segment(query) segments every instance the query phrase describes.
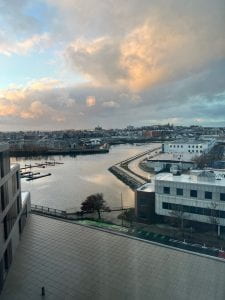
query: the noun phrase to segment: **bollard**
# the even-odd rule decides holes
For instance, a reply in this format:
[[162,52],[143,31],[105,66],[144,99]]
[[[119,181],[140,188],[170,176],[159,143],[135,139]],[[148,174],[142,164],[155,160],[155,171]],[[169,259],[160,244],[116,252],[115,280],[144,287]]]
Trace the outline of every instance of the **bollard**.
[[42,290],[42,291],[41,295],[44,296],[45,296],[45,287],[43,285]]

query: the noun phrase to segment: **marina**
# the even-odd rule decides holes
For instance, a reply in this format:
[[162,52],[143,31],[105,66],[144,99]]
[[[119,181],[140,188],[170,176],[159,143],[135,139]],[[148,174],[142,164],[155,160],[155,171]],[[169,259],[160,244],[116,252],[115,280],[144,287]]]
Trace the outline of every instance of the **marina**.
[[[134,206],[134,193],[129,187],[115,177],[112,173],[107,169],[121,161],[125,160],[129,157],[131,157],[155,147],[155,144],[145,144],[140,146],[128,144],[112,146],[108,154],[78,156],[74,157],[69,155],[63,156],[49,156],[21,158],[11,158],[11,162],[19,162],[23,173],[29,171],[44,173],[51,173],[51,176],[43,177],[36,180],[32,180],[26,181],[26,178],[22,178],[21,184],[23,190],[27,190],[31,192],[32,196],[32,203],[38,205],[53,207],[60,210],[73,209],[79,210],[81,202],[88,196],[94,193],[103,193],[105,200],[110,207],[121,207],[121,193],[124,206],[129,207]],[[58,163],[54,165],[45,165],[45,161]],[[43,166],[46,168],[47,172],[43,172]],[[29,166],[33,166],[30,171]]]

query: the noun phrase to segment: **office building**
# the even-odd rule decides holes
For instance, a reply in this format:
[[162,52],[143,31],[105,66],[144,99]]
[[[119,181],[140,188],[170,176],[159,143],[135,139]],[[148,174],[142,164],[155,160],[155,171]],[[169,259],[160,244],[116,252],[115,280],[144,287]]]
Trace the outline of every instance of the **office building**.
[[155,179],[155,208],[156,214],[171,217],[173,211],[179,211],[183,213],[183,218],[189,220],[210,224],[218,225],[218,235],[220,232],[220,227],[225,225],[225,173],[214,171],[192,171],[189,175],[183,174],[178,176],[168,173],[162,173],[157,175]]

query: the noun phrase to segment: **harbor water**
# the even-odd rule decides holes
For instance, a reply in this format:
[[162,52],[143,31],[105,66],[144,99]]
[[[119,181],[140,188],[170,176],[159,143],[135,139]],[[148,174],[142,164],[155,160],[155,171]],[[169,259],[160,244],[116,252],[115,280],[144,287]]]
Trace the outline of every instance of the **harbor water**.
[[53,208],[65,210],[74,208],[79,210],[81,202],[85,200],[88,195],[95,193],[103,193],[105,199],[110,207],[121,207],[121,199],[124,206],[134,207],[134,193],[130,188],[120,181],[112,174],[107,169],[116,163],[136,154],[154,147],[154,144],[150,144],[134,145],[126,144],[122,145],[112,146],[109,153],[105,154],[71,156],[57,156],[29,158],[11,158],[11,162],[18,162],[22,168],[27,164],[33,165],[38,163],[42,163],[46,161],[55,161],[63,163],[52,166],[47,166],[44,168],[33,168],[31,171],[43,174],[51,173],[53,175],[35,180],[28,181],[24,178],[21,179],[22,190],[31,192],[32,204],[47,206]]

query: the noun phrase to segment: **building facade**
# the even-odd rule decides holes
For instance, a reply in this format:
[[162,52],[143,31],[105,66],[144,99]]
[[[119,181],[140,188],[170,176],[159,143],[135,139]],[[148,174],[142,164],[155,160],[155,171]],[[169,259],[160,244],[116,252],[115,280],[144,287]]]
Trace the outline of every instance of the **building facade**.
[[213,171],[192,171],[190,175],[183,175],[178,176],[168,173],[162,173],[157,175],[155,179],[155,206],[156,214],[171,217],[174,212],[182,212],[183,218],[189,220],[211,224],[218,225],[218,235],[220,231],[220,226],[225,226],[225,173],[221,173]]
[[10,165],[10,162],[8,145],[0,144],[0,294],[2,289],[3,285],[17,247],[30,209],[30,194],[27,192],[21,192],[20,175],[20,168],[19,164],[14,164]]
[[154,222],[156,216],[155,215],[155,188],[154,183],[146,183],[135,191],[135,214],[137,218],[138,221],[143,222]]
[[179,141],[179,140],[172,142],[167,142],[162,144],[162,152],[169,153],[189,153],[193,155],[193,156],[197,156],[203,154],[203,153],[207,153],[212,149],[215,144],[216,140],[214,139],[211,139],[207,140],[195,140]]

